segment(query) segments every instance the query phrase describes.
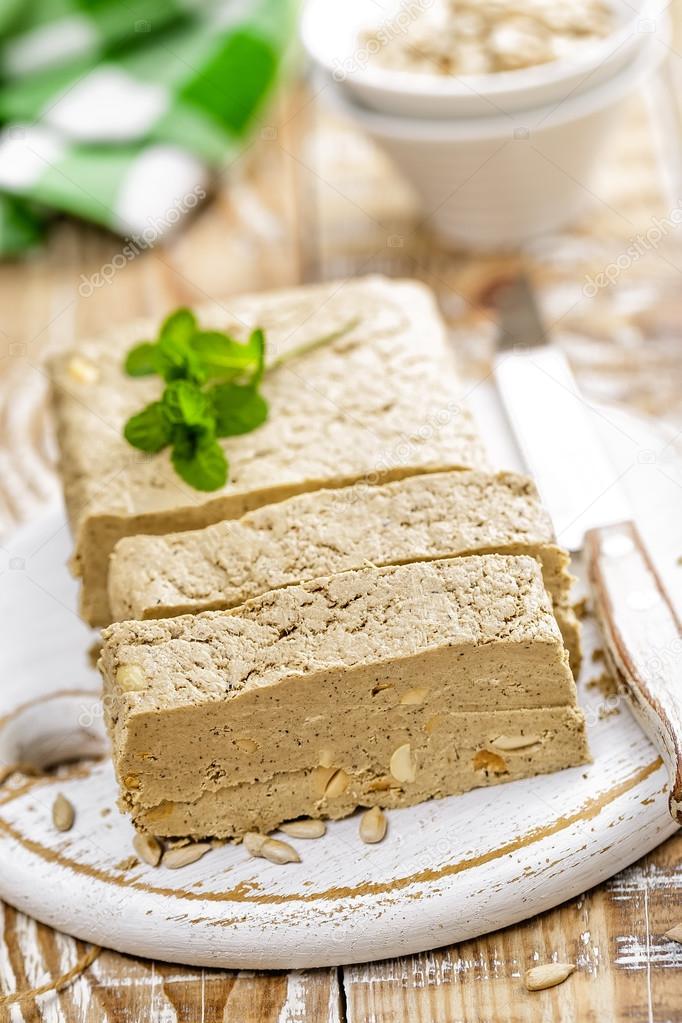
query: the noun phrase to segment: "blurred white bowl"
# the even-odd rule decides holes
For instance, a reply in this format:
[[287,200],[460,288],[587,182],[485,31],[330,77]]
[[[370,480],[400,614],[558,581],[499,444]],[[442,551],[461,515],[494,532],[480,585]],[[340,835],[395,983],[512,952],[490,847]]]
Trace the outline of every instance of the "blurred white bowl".
[[605,83],[563,102],[503,116],[450,120],[398,117],[372,112],[349,99],[347,92],[327,75],[327,91],[336,106],[376,141],[390,156],[416,190],[422,202],[425,223],[448,244],[478,249],[513,247],[574,220],[587,206],[599,200],[593,190],[596,170],[625,100],[657,70],[667,51],[664,38],[651,36],[635,60]]
[[616,74],[642,48],[665,16],[666,0],[609,0],[614,10],[615,29],[606,39],[586,46],[571,59],[562,59],[520,70],[457,77],[388,70],[373,63],[367,48],[359,40],[362,32],[388,26],[400,9],[419,12],[421,0],[414,0],[405,7],[402,0],[388,0],[380,7],[365,0],[308,0],[302,21],[302,38],[309,55],[338,83],[342,83],[355,101],[380,112],[405,116],[434,118],[495,116],[564,100],[592,88]]

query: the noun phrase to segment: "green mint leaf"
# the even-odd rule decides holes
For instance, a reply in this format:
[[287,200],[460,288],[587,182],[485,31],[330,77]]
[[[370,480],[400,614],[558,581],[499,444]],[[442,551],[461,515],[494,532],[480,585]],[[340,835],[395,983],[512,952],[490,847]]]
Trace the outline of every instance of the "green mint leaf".
[[213,491],[222,487],[227,483],[228,469],[228,462],[221,447],[214,437],[196,435],[187,431],[176,435],[171,458],[173,466],[180,477],[191,486],[200,491]]
[[188,375],[187,370],[187,362],[189,347],[185,342],[175,340],[171,337],[159,339],[157,347],[157,360],[158,372],[167,382],[176,379],[186,379]]
[[[172,447],[172,462],[178,475],[197,490],[212,491],[226,485],[229,467],[226,456],[216,438],[234,436],[251,432],[268,420],[269,407],[259,388],[266,370],[266,345],[264,331],[255,328],[244,345],[220,331],[200,331],[193,313],[184,307],[171,314],[161,326],[158,342],[143,341],[130,351],[125,361],[125,371],[132,376],[160,375],[166,384],[161,398],[130,418],[124,428],[124,436],[131,445],[151,453],[160,451],[170,443]],[[335,332],[300,345],[269,361],[267,368],[269,372],[346,334],[357,325],[357,318]]]
[[213,386],[207,393],[213,407],[216,435],[222,437],[238,435],[250,432],[265,422],[268,416],[268,404],[261,394],[251,385],[227,383]]
[[158,371],[167,382],[178,380],[188,380],[198,383],[205,382],[206,374],[201,361],[188,342],[169,336],[163,336],[158,342],[156,358]]
[[255,350],[256,354],[256,370],[251,381],[252,385],[258,387],[265,371],[265,336],[262,328],[256,328],[252,333],[249,339],[249,346]]
[[155,342],[142,342],[129,351],[124,364],[125,371],[129,376],[138,377],[151,375],[157,372],[157,364],[156,360],[157,346]]
[[131,445],[148,453],[155,453],[160,451],[172,441],[172,428],[161,402],[154,402],[135,415],[128,419],[124,428],[124,436]]
[[162,324],[159,334],[159,340],[166,339],[182,344],[188,344],[191,340],[197,330],[197,322],[193,313],[188,308],[180,308],[166,318]]
[[169,383],[165,389],[162,400],[167,418],[174,424],[183,424],[190,427],[195,427],[213,433],[215,432],[215,418],[213,405],[209,398],[196,383],[185,380],[177,380]]
[[199,358],[208,377],[229,380],[246,373],[253,373],[258,363],[258,354],[254,347],[249,344],[241,344],[225,334],[204,331],[196,333],[192,341],[192,348]]

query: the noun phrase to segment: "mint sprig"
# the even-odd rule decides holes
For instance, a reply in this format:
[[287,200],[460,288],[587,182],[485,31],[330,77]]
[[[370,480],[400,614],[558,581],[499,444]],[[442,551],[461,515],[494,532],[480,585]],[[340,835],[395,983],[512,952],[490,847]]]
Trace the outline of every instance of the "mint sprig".
[[172,463],[179,476],[194,488],[203,491],[212,491],[224,486],[228,477],[228,462],[218,438],[250,432],[268,419],[268,403],[259,391],[265,364],[265,338],[262,329],[254,330],[246,343],[240,343],[224,333],[200,330],[192,311],[180,308],[164,321],[156,341],[145,341],[135,346],[126,357],[124,367],[127,374],[134,377],[160,375],[166,384],[161,397],[127,420],[123,435],[131,445],[148,453],[158,453],[170,445]]
[[[268,420],[268,403],[259,389],[265,372],[265,334],[260,328],[253,330],[245,343],[239,342],[226,333],[200,330],[195,317],[189,309],[180,308],[163,321],[157,340],[141,342],[130,350],[124,362],[125,373],[133,377],[160,375],[166,383],[162,396],[128,419],[124,428],[124,437],[133,446],[153,455],[171,446],[171,461],[180,478],[199,491],[213,491],[224,486],[228,479],[229,463],[217,439],[251,432]],[[311,352],[351,331],[359,322],[354,318],[344,327],[284,353],[270,363],[269,370],[280,366],[289,359]]]

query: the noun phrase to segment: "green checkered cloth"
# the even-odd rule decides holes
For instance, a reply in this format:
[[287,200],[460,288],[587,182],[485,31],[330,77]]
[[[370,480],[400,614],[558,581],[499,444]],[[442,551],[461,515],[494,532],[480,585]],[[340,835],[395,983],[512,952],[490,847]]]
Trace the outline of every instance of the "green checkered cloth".
[[294,29],[299,0],[30,0],[0,0],[0,255],[14,255],[37,243],[53,212],[68,213],[97,223],[126,236],[157,240],[205,196],[212,171],[238,156],[280,73]]

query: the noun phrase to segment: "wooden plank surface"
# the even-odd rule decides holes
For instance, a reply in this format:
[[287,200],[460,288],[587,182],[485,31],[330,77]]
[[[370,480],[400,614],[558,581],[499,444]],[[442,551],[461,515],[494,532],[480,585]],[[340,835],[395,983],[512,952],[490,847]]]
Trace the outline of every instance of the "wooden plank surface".
[[[472,259],[439,251],[421,231],[410,194],[379,155],[346,126],[335,122],[307,92],[292,91],[206,207],[183,234],[117,270],[108,284],[92,289],[87,279],[114,259],[121,240],[67,222],[56,226],[48,247],[22,263],[0,267],[0,530],[5,532],[35,513],[56,492],[53,443],[48,416],[44,357],[73,338],[141,314],[159,315],[175,304],[327,276],[377,270],[421,276],[435,287],[466,370],[484,375],[495,335],[484,297],[492,282],[518,264],[518,255]],[[185,969],[104,952],[87,972],[59,996],[48,995],[5,1011],[8,1020],[91,1021],[314,1021],[461,1023],[523,1023],[612,1021],[660,1023],[682,1019],[682,947],[664,939],[665,930],[682,919],[682,839],[678,836],[607,884],[535,920],[457,947],[394,961],[335,970],[261,974]],[[630,240],[668,210],[653,156],[646,112],[637,104],[602,177],[593,214],[575,229],[529,250],[523,258],[542,292],[546,310],[590,393],[662,415],[682,426],[682,360],[677,335],[680,310],[678,257],[674,239],[667,239],[619,273],[616,282],[588,303],[582,290],[585,278],[616,259]],[[24,990],[70,969],[84,948],[4,906],[0,944],[0,985],[4,991]],[[525,967],[553,958],[578,962],[578,973],[554,991],[528,994],[520,981]]]

